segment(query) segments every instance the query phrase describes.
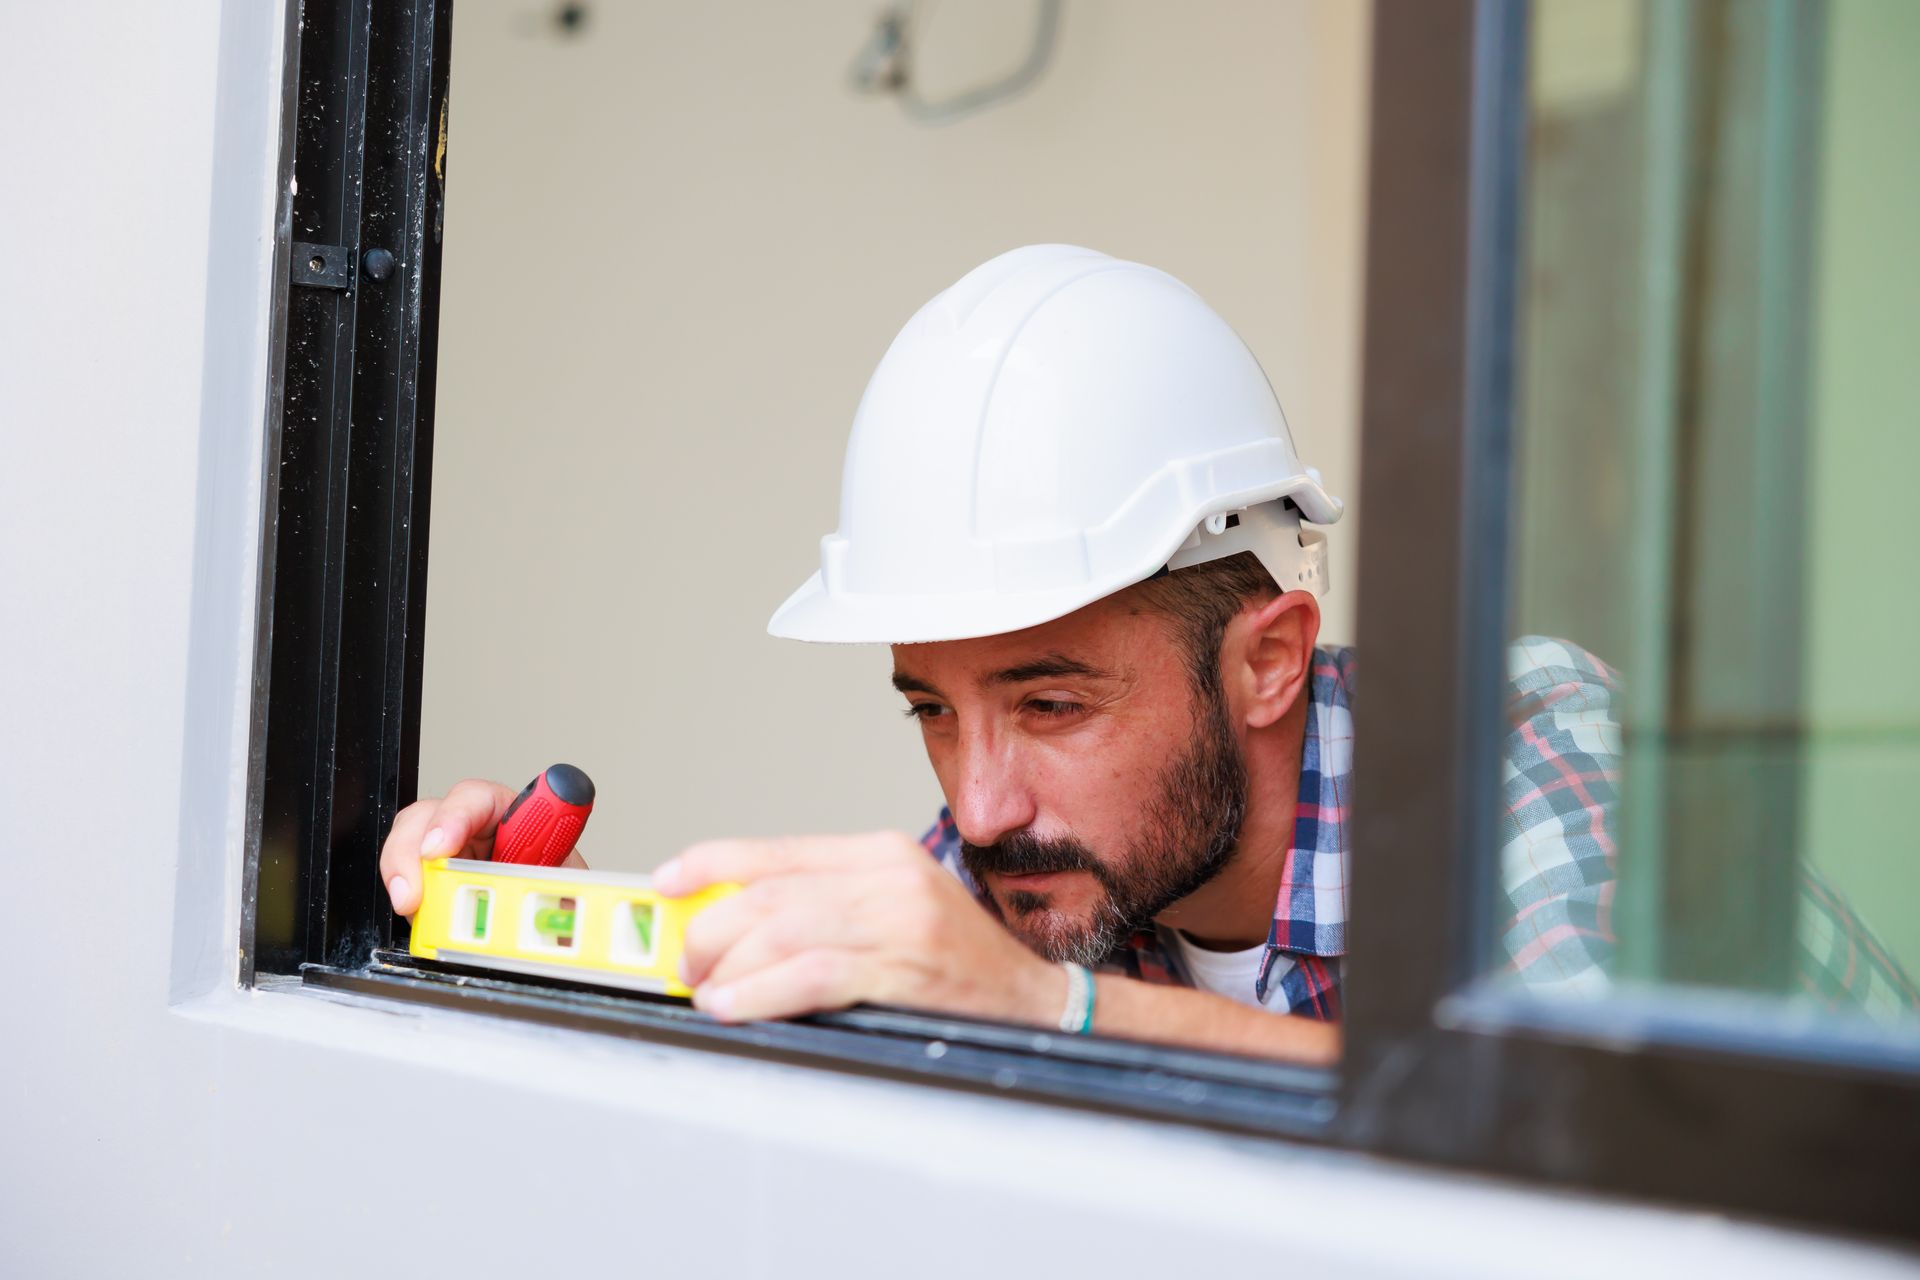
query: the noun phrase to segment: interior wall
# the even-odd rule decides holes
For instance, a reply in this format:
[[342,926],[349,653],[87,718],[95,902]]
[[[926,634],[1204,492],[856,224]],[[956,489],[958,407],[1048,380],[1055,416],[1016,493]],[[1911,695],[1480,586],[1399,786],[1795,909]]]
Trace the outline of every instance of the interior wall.
[[[1025,242],[1072,241],[1163,267],[1190,283],[1236,327],[1268,370],[1304,455],[1350,503],[1358,493],[1356,417],[1369,8],[1342,0],[1066,3],[1053,66],[1024,96],[943,128],[914,123],[890,100],[852,93],[846,73],[873,26],[875,1],[594,4],[571,36],[532,0],[462,4],[455,22],[421,769],[423,795],[476,774],[518,784],[555,759],[581,764],[601,786],[584,850],[595,866],[644,868],[707,835],[926,826],[940,802],[914,727],[897,714],[885,650],[778,642],[764,635],[767,616],[817,566],[818,538],[834,529],[844,437],[866,379],[897,328],[929,297],[984,259]],[[1020,60],[1033,20],[1028,0],[936,6],[918,48],[929,97],[992,78]],[[1324,635],[1351,639],[1357,540],[1352,509],[1331,534],[1333,579]]]

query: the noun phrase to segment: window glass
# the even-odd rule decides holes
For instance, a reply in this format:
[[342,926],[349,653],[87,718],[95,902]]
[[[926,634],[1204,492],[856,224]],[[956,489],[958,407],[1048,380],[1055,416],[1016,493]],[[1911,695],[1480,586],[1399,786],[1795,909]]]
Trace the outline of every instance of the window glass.
[[1914,378],[1913,335],[1920,330],[1920,81],[1920,7],[1888,0],[1835,0],[1829,5],[1545,3],[1535,7],[1516,417],[1517,475],[1507,729],[1490,968],[1535,992],[1578,997],[1630,985],[1678,985],[1768,996],[1911,1030],[1920,1020],[1920,830],[1912,818],[1920,781],[1920,507],[1910,494],[1920,463],[1920,379]]

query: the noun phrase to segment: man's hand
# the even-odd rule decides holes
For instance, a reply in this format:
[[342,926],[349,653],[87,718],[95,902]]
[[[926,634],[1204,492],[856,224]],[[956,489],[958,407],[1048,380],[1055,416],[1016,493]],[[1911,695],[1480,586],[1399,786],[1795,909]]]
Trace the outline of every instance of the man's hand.
[[[695,1006],[724,1021],[782,1018],[866,1002],[1045,1026],[1054,1026],[1066,1002],[1066,974],[1017,940],[914,840],[901,832],[861,836],[721,841],[694,845],[654,873],[653,884],[660,892],[679,897],[727,880],[747,887],[697,914],[687,929],[683,978],[694,990]],[[1338,1062],[1342,1040],[1339,1025],[1251,1008],[1217,995],[1103,974],[1097,978],[1096,1027],[1103,1033],[1316,1064]]]
[[[396,912],[410,918],[419,906],[421,886],[420,862],[424,857],[453,856],[484,860],[491,859],[496,828],[519,790],[497,782],[471,779],[456,784],[445,797],[425,797],[399,812],[379,857],[379,871]],[[576,867],[586,866],[576,849],[563,864]]]
[[717,882],[739,882],[745,890],[702,911],[687,928],[683,978],[695,991],[695,1006],[724,1021],[788,1017],[865,1002],[1042,1025],[1055,1022],[1065,1001],[1066,974],[1022,945],[909,835],[889,832],[862,836],[718,841],[694,845],[654,873],[653,886],[671,896],[685,896]]

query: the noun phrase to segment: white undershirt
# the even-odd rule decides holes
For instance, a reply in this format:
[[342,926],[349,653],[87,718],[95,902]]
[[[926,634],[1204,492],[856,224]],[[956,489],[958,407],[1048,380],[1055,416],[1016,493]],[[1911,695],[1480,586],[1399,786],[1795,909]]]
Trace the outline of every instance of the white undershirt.
[[1225,996],[1238,1002],[1257,1008],[1263,1007],[1255,991],[1256,984],[1267,947],[1263,942],[1243,950],[1227,951],[1210,950],[1196,945],[1175,928],[1164,932],[1172,936],[1187,970],[1197,988]]

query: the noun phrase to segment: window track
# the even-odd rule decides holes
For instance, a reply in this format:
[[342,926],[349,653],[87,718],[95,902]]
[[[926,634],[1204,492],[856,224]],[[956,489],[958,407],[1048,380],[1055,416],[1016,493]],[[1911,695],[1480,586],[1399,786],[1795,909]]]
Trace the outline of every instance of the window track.
[[869,1007],[787,1021],[728,1024],[714,1020],[682,999],[637,992],[615,992],[557,980],[517,980],[489,972],[417,960],[403,952],[379,949],[365,967],[302,966],[303,986],[506,1017],[543,1024],[944,1085],[1255,1134],[1329,1140],[1336,1107],[1337,1075],[1331,1071],[1104,1037],[1077,1037],[997,1023]]

